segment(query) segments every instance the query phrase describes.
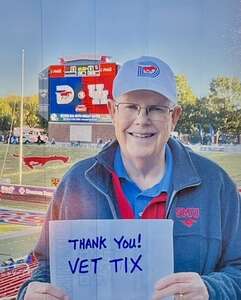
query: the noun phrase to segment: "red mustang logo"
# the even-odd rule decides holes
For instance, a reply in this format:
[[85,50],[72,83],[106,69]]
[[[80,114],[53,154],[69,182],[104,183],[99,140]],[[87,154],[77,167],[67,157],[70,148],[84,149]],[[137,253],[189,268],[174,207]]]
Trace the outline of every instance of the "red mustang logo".
[[152,73],[156,70],[156,67],[154,66],[145,66],[144,68],[143,66],[143,71],[149,73],[149,72]]
[[64,96],[70,96],[72,94],[71,91],[67,91],[63,90],[65,91],[60,91],[60,95],[63,97]]
[[[43,166],[47,163],[51,161],[63,161],[61,162],[66,163],[69,161],[69,157],[68,156],[58,155],[54,155],[50,156],[35,156],[23,157],[23,161],[26,166],[32,169],[33,169],[34,166]],[[19,157],[19,155],[14,155],[15,157]]]

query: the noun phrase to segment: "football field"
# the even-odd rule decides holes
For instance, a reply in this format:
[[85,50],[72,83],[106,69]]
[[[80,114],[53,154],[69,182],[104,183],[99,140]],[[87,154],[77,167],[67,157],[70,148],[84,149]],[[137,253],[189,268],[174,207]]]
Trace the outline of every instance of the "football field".
[[[68,169],[76,162],[95,154],[99,149],[91,147],[87,148],[77,147],[67,147],[44,145],[24,145],[23,150],[23,157],[32,157],[41,156],[47,158],[55,156],[61,156],[68,157],[68,161],[64,162],[60,160],[50,160],[44,165],[35,165],[31,168],[25,164],[23,167],[23,184],[26,185],[43,186],[47,187],[51,186],[52,180],[54,178],[61,178],[66,171]],[[0,165],[2,176],[1,180],[5,180],[16,185],[19,181],[19,160],[18,156],[19,152],[19,145],[10,145],[7,152],[7,145],[0,143]],[[236,152],[232,153],[228,152],[219,152],[197,151],[202,155],[216,162],[226,170],[237,184],[239,186],[241,186],[241,152]]]
[[44,218],[47,207],[47,205],[34,204],[32,203],[1,199],[0,204],[0,261],[4,261],[11,257],[13,258],[17,258],[25,256],[30,251],[31,251],[39,236],[41,228]]
[[[24,256],[31,251],[39,236],[42,224],[47,207],[47,204],[39,204],[2,199],[0,202],[0,260],[5,260],[11,257],[15,258]],[[24,157],[40,157],[67,156],[69,161],[65,162],[60,160],[49,160],[43,165],[35,165],[31,168],[25,165],[23,167],[23,185],[43,186],[48,187],[52,185],[53,179],[61,179],[63,175],[74,163],[97,153],[97,148],[65,147],[42,145],[24,145]],[[14,184],[18,184],[19,176],[19,160],[18,155],[19,145],[10,145],[6,155],[7,145],[0,144],[0,166],[2,168],[2,179]],[[241,189],[241,153],[211,152],[204,151],[198,153],[216,162],[224,168],[230,175]]]
[[[34,158],[38,157],[42,157],[48,160],[44,165],[38,164],[32,166],[32,169],[27,165],[23,164],[22,183],[24,185],[44,186],[47,187],[51,186],[52,178],[61,178],[62,176],[76,161],[81,160],[96,153],[98,151],[93,148],[67,147],[44,145],[27,145],[29,144],[23,146],[23,158],[33,157],[33,163],[35,163]],[[19,145],[9,145],[9,147],[5,144],[0,143],[0,166],[2,170],[2,180],[8,181],[10,183],[15,184],[19,183]],[[53,159],[55,155],[68,158],[67,162],[57,159]]]

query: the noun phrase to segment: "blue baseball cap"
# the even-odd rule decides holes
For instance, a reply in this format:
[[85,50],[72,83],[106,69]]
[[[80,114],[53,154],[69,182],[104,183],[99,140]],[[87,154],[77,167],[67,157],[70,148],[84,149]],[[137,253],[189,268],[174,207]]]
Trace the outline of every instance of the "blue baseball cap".
[[172,103],[176,104],[177,102],[176,82],[174,74],[170,67],[164,62],[158,58],[149,56],[142,56],[142,57],[135,59],[130,60],[125,62],[119,70],[114,80],[113,85],[113,89],[112,94],[115,99],[124,94],[132,91],[139,90],[148,90],[156,92],[164,96],[169,99]]

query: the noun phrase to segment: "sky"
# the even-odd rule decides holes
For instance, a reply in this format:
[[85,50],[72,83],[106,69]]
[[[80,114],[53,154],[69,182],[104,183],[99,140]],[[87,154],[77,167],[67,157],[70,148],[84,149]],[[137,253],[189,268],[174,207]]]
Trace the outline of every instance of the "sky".
[[75,56],[82,54],[99,54],[112,56],[112,60],[121,64],[126,60],[144,55],[156,56],[167,62],[176,74],[185,74],[195,95],[199,97],[207,95],[210,81],[219,75],[241,77],[241,0],[125,0],[119,1],[107,0],[0,0],[0,96],[14,94],[21,95],[21,61],[22,49],[24,49],[25,59],[24,95],[38,94],[38,73],[48,65],[57,64],[60,57]]

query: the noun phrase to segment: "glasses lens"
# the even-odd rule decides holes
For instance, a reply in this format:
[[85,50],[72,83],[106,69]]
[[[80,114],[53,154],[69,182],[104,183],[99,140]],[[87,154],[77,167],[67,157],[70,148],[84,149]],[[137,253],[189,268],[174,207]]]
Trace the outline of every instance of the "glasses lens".
[[139,109],[137,104],[131,103],[119,103],[118,106],[118,110],[120,115],[126,118],[131,119],[129,118],[135,119],[138,114]]
[[135,119],[141,111],[141,109],[145,109],[148,117],[150,120],[157,121],[161,121],[167,117],[169,112],[169,107],[163,106],[153,105],[145,107],[142,107],[137,104],[133,103],[119,103],[117,104],[119,115],[122,117],[128,119]]
[[159,121],[163,120],[167,116],[169,112],[169,108],[164,106],[160,106],[152,105],[154,106],[149,106],[148,113],[150,119],[154,121]]

